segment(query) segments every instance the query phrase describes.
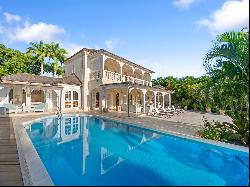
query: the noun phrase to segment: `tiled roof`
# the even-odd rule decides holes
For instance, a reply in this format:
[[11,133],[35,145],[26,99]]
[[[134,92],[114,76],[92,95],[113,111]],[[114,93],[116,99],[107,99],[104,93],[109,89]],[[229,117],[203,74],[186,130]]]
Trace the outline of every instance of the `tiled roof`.
[[19,73],[15,74],[4,76],[1,77],[1,82],[4,81],[13,81],[24,82],[33,83],[48,84],[52,85],[59,84],[68,84],[77,85],[81,85],[81,82],[75,74],[72,74],[66,77],[58,78],[48,77],[46,76],[36,75],[25,73]]
[[97,54],[98,53],[102,53],[108,56],[110,56],[114,58],[124,62],[130,64],[134,66],[145,70],[150,72],[151,73],[155,73],[155,72],[142,66],[128,60],[122,57],[108,51],[104,49],[98,49],[100,50],[94,49],[82,48],[84,49],[82,49],[67,59],[66,62],[73,57],[83,51],[85,51],[89,53],[91,55]]

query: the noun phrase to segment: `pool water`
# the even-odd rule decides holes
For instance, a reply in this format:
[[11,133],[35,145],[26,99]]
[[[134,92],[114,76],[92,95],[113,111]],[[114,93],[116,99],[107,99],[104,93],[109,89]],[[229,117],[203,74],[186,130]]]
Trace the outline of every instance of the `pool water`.
[[55,185],[248,185],[249,176],[249,153],[217,146],[175,136],[159,133],[153,131],[124,124],[117,122],[90,116],[63,116],[62,118],[52,117],[40,120],[28,126],[27,132],[42,161]]

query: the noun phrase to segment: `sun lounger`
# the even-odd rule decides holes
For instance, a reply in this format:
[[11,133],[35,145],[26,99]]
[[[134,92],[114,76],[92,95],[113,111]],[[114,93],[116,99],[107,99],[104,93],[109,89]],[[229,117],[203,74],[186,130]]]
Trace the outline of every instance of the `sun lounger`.
[[2,114],[17,113],[17,106],[13,104],[5,103],[7,104],[2,104],[0,107],[0,113]]
[[159,116],[164,117],[168,117],[171,116],[167,113],[160,111],[158,110],[160,109],[154,108],[152,111],[152,116]]
[[185,111],[183,109],[179,109],[174,107],[176,106],[172,105],[172,109],[175,111],[180,112],[178,113],[183,113]]
[[37,105],[34,107],[34,112],[45,112],[47,109],[47,103],[41,103]]

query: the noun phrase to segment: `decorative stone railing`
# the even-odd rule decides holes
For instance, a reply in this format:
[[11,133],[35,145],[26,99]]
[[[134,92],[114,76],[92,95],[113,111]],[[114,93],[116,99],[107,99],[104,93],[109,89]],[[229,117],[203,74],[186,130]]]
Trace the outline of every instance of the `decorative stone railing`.
[[144,80],[136,78],[130,76],[122,75],[118,73],[105,70],[104,69],[103,74],[101,71],[97,71],[90,74],[90,80],[98,80],[102,79],[105,84],[105,82],[114,83],[125,82],[129,82],[138,84],[152,87],[152,83],[149,81]]

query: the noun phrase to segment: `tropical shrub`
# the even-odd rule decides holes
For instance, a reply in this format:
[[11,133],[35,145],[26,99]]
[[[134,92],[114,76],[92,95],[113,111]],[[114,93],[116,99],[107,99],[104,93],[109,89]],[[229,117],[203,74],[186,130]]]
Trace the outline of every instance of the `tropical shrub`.
[[208,139],[219,141],[232,143],[244,145],[249,145],[249,132],[248,134],[246,128],[245,131],[239,130],[238,126],[235,125],[230,123],[225,122],[221,123],[217,121],[215,122],[208,122],[207,119],[203,118],[204,126],[205,127],[201,130],[197,132],[197,136],[199,136],[203,138]]

